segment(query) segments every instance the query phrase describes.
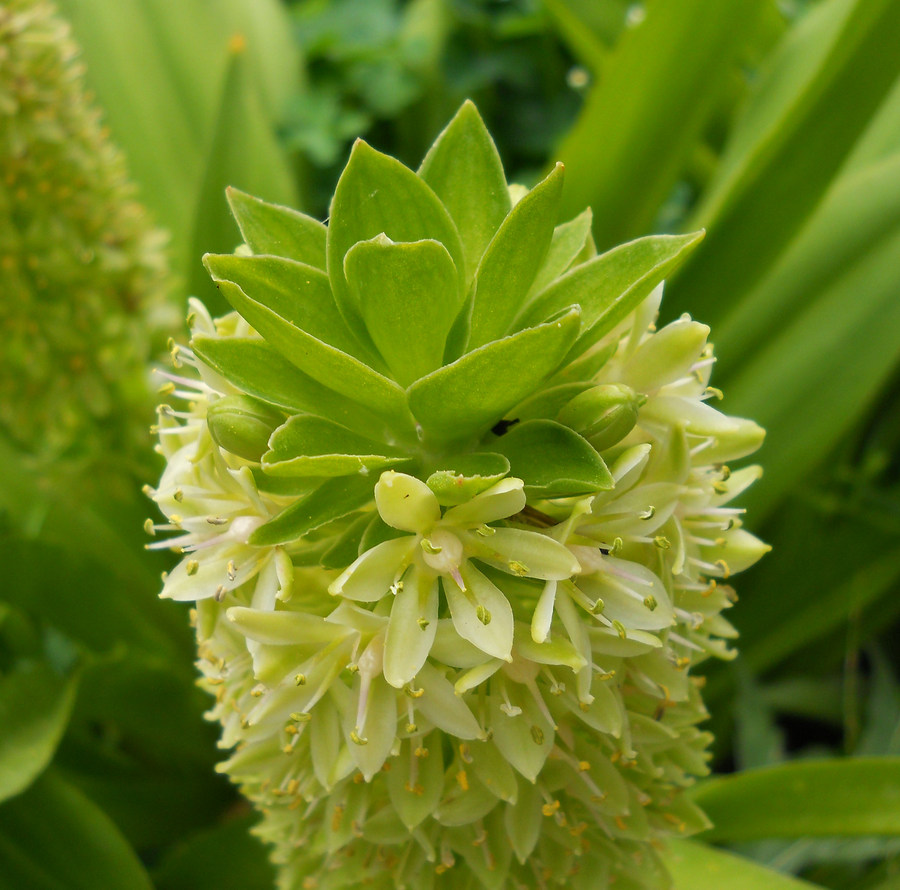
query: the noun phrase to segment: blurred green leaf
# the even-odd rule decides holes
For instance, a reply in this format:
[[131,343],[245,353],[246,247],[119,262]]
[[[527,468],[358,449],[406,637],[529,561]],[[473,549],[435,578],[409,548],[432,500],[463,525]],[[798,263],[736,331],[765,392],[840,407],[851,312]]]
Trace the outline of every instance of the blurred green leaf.
[[153,871],[155,890],[197,890],[208,887],[218,890],[272,890],[275,878],[266,847],[249,832],[256,819],[241,817],[188,838],[171,850]]
[[[601,250],[649,231],[660,207],[681,174],[686,161],[721,94],[727,70],[734,65],[738,49],[752,31],[763,4],[762,0],[726,0],[712,4],[703,0],[670,1],[647,5],[645,20],[625,32],[608,58],[585,62],[603,73],[591,90],[575,126],[570,131],[555,154],[566,165],[566,184],[561,212],[568,217],[590,206],[594,208],[594,235]],[[554,7],[568,7],[569,15],[578,14],[572,1],[557,0]]]
[[880,598],[892,594],[900,577],[900,548],[896,548],[860,564],[850,563],[848,577],[827,586],[821,582],[810,589],[804,588],[806,596],[803,602],[793,602],[777,622],[768,621],[766,632],[750,640],[742,647],[744,659],[753,670],[759,672],[769,669],[794,653],[837,630],[841,630],[855,612],[874,607]]
[[734,841],[777,837],[828,836],[856,836],[900,833],[900,758],[880,757],[791,762],[704,781],[692,793],[692,798],[706,813],[715,826],[703,835],[706,841]]
[[[264,143],[272,141],[272,128],[290,96],[300,90],[300,61],[285,12],[276,0],[188,0],[174,4],[164,0],[124,0],[111,5],[104,0],[63,0],[62,6],[84,51],[89,82],[96,92],[116,143],[124,149],[144,202],[171,233],[176,267],[186,279],[201,280],[196,258],[205,250],[222,249],[211,242],[195,253],[195,236],[205,231],[227,231],[228,215],[220,190],[230,182],[212,183],[209,161],[220,101],[233,48],[246,44],[245,94],[231,97],[246,128],[226,135],[237,144],[226,150],[220,140],[220,153],[234,162],[228,174],[238,186],[248,177],[245,187],[254,192],[254,183],[270,182],[284,162],[279,158],[272,172],[258,156],[237,153],[261,147],[267,162],[273,158]],[[201,188],[217,191],[218,202],[203,209],[203,224],[199,229]],[[265,187],[255,191],[274,200],[293,200],[295,192],[268,195]],[[258,113],[247,113],[255,103]]]
[[704,249],[679,277],[670,298],[711,322],[717,322],[765,273],[821,199],[858,138],[879,107],[900,72],[900,57],[895,51],[900,42],[900,6],[893,0],[830,0],[813,10],[786,38],[732,136],[716,180],[690,224],[710,228]]
[[231,220],[225,191],[227,186],[234,186],[269,202],[297,206],[298,198],[292,172],[278,143],[247,70],[248,62],[243,43],[233,44],[220,96],[218,113],[204,162],[193,227],[189,287],[191,293],[202,298],[209,308],[222,312],[226,308],[197,258],[206,253],[231,252],[239,240]]
[[64,732],[74,703],[77,686],[77,676],[62,677],[45,662],[25,662],[12,671],[0,677],[0,725],[3,729],[0,739],[0,802],[21,793],[48,765]]
[[[724,324],[725,366],[732,369],[722,382],[727,393],[727,410],[757,419],[769,432],[758,459],[766,466],[766,483],[749,492],[748,507],[758,518],[780,501],[796,482],[824,459],[854,422],[860,419],[900,361],[900,269],[896,261],[900,244],[900,155],[842,181],[781,262],[735,314],[747,324]],[[748,339],[755,331],[760,346],[752,355],[741,350],[746,327]],[[744,355],[744,361],[734,361],[728,350]],[[757,325],[763,317],[770,321],[762,332]]]
[[675,840],[669,842],[664,861],[674,880],[675,890],[776,890],[811,890],[815,885],[784,875],[746,859],[696,842]]
[[150,879],[134,853],[107,815],[72,785],[53,773],[46,773],[27,792],[0,806],[0,889],[9,890],[95,890],[114,887],[118,890],[152,890]]

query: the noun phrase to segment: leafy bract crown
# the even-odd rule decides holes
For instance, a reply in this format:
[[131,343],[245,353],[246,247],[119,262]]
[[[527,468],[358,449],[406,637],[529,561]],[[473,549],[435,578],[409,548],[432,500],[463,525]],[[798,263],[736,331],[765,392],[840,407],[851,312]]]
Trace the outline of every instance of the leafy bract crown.
[[195,302],[191,348],[175,352],[198,376],[172,375],[172,396],[187,401],[187,410],[161,408],[160,447],[169,464],[154,495],[176,536],[150,546],[176,547],[184,558],[165,580],[163,596],[194,602],[202,670],[231,756],[222,766],[264,814],[258,832],[272,843],[282,888],[481,886],[667,887],[655,846],[666,834],[685,834],[706,824],[681,790],[705,770],[704,708],[690,666],[711,654],[727,658],[731,627],[720,614],[734,598],[726,578],[755,561],[767,548],[741,527],[740,510],[725,505],[759,475],[755,467],[731,472],[726,463],[754,451],[763,437],[759,426],[711,408],[709,328],[686,317],[655,329],[662,281],[698,243],[700,235],[646,237],[596,256],[589,212],[557,225],[563,170],[559,165],[530,191],[508,186],[496,150],[474,106],[467,102],[439,137],[417,173],[359,141],[336,188],[328,225],[233,190],[229,197],[245,243],[234,255],[206,256],[205,265],[236,312],[215,321]]

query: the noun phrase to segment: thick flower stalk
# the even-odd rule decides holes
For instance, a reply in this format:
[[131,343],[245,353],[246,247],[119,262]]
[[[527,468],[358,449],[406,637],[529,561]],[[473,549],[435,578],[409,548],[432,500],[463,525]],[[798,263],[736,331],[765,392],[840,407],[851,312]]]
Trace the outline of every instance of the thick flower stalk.
[[708,656],[729,657],[733,629],[722,614],[735,597],[727,581],[768,549],[741,527],[742,511],[729,502],[760,475],[754,466],[730,472],[728,464],[756,450],[764,435],[758,426],[710,407],[713,357],[706,326],[685,318],[655,329],[663,279],[698,242],[700,235],[645,237],[597,257],[590,235],[590,213],[556,225],[563,170],[559,167],[529,192],[507,186],[495,149],[474,107],[466,103],[432,148],[417,173],[359,142],[337,187],[328,226],[234,191],[229,197],[245,243],[233,256],[206,256],[206,266],[236,312],[215,321],[195,302],[191,345],[178,351],[170,405],[160,408],[160,447],[169,464],[154,497],[169,521],[148,529],[184,557],[165,580],[163,596],[194,603],[201,668],[230,755],[221,766],[263,814],[257,832],[271,843],[283,890],[352,887],[669,887],[657,850],[668,836],[685,836],[706,824],[682,790],[707,769],[702,680],[691,669]]
[[39,0],[8,0],[0,6],[0,286],[0,329],[3,333],[5,372],[0,383],[0,432],[23,450],[48,462],[63,456],[89,459],[101,454],[108,467],[109,453],[139,455],[146,435],[144,414],[150,397],[144,373],[152,331],[159,335],[165,321],[163,295],[167,272],[162,232],[152,228],[128,178],[123,157],[110,140],[85,85],[78,50],[52,4]]

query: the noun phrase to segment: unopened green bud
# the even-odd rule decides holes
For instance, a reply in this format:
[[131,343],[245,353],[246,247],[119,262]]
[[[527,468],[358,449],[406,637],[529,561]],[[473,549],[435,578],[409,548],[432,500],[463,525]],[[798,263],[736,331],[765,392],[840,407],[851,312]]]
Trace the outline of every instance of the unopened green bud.
[[624,384],[606,384],[593,387],[572,399],[559,413],[558,420],[581,434],[599,451],[609,448],[621,441],[635,426],[640,406],[646,401],[645,397]]
[[258,461],[268,448],[268,441],[272,433],[283,421],[283,417],[260,401],[246,395],[230,395],[217,400],[208,407],[208,423],[211,436],[219,446],[228,452],[252,461]]

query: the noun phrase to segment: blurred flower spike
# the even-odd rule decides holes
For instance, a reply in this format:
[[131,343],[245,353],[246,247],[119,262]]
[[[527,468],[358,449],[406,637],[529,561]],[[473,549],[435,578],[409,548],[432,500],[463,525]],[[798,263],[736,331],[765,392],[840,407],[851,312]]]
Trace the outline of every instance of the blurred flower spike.
[[507,185],[497,152],[473,104],[465,103],[415,172],[359,141],[337,186],[328,225],[233,190],[228,195],[245,243],[231,256],[206,256],[207,268],[235,312],[215,320],[194,300],[191,345],[176,350],[168,397],[184,405],[160,408],[159,447],[169,463],[154,497],[168,521],[147,529],[172,534],[150,545],[184,553],[165,581],[163,596],[194,602],[200,666],[229,757],[220,765],[262,814],[257,833],[271,844],[282,890],[354,887],[606,887],[641,890],[671,886],[658,853],[667,836],[686,836],[707,824],[682,791],[707,770],[702,681],[691,669],[708,656],[727,658],[734,631],[722,613],[736,598],[727,580],[769,549],[742,527],[742,510],[729,503],[759,476],[759,468],[727,466],[757,450],[763,430],[711,407],[709,328],[686,317],[656,329],[662,284],[703,235],[644,237],[597,256],[589,211],[557,225],[563,170],[559,166],[530,191]]

